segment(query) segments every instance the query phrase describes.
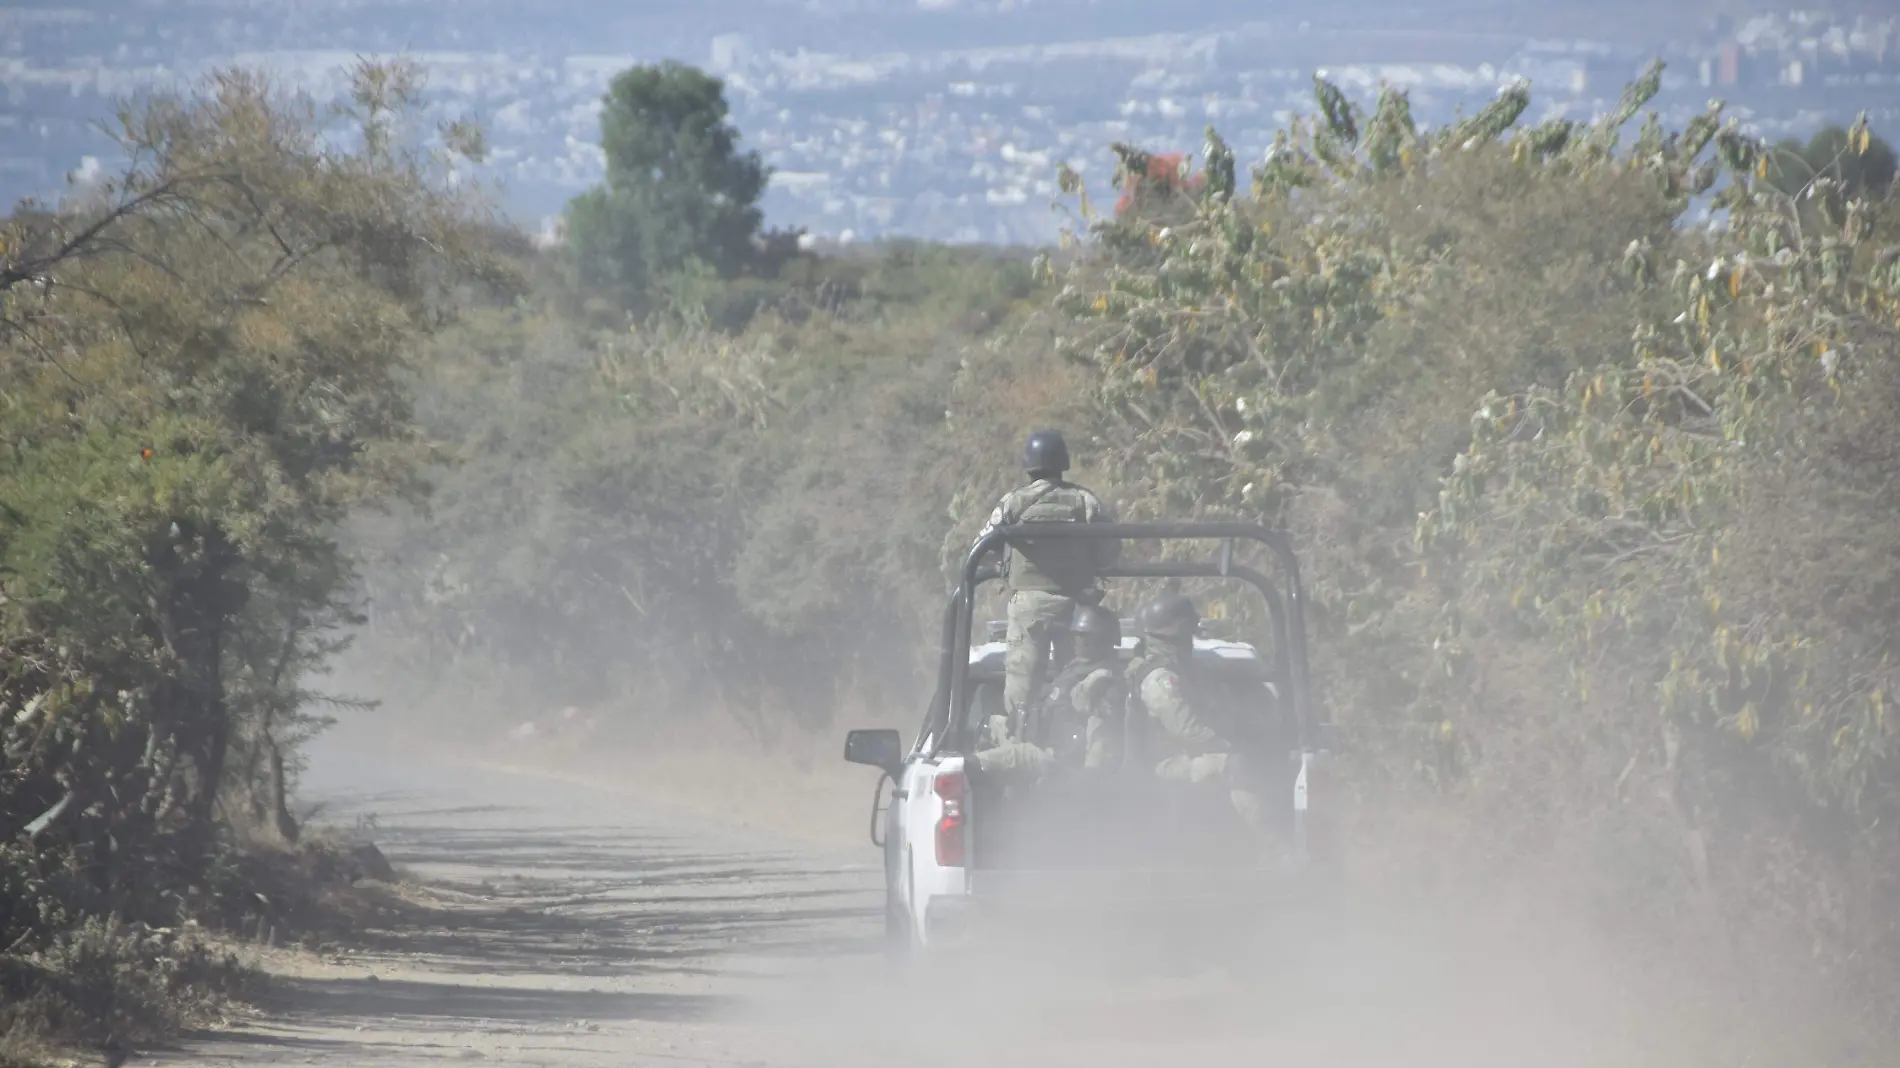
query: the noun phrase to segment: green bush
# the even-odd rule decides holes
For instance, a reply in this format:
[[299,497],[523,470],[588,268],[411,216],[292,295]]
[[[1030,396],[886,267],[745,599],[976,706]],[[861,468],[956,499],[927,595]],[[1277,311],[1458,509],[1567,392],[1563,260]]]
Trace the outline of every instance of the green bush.
[[[354,564],[335,539],[335,525],[353,510],[416,491],[413,468],[428,452],[412,431],[405,361],[462,295],[510,280],[491,271],[492,228],[446,181],[455,156],[425,149],[413,115],[419,86],[409,66],[365,64],[356,69],[353,107],[335,115],[240,71],[127,107],[116,125],[130,163],[125,172],[55,212],[19,212],[0,229],[0,594],[0,836],[0,954],[45,980],[49,1019],[64,1032],[89,1020],[132,1042],[164,1028],[160,1006],[197,967],[140,931],[172,927],[203,905],[201,889],[245,835],[295,840],[288,800],[296,740],[318,725],[303,686],[353,622]],[[336,121],[352,120],[361,136],[354,149],[335,148]],[[463,131],[448,130],[450,146],[473,147]]]

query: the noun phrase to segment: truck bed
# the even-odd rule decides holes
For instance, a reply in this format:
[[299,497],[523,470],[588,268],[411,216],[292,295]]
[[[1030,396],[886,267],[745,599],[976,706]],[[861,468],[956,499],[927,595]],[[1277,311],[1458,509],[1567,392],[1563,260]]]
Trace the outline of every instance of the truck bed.
[[[1247,871],[1263,866],[1271,852],[1246,831],[1224,790],[1158,782],[1149,774],[1137,773],[1080,773],[1030,785],[999,783],[979,777],[973,784],[971,869],[987,883],[991,872],[1180,872]],[[1269,816],[1284,823],[1273,830],[1290,840],[1290,812],[1268,804]],[[1280,783],[1260,783],[1255,787],[1264,793],[1280,788]]]
[[984,783],[974,788],[969,894],[932,902],[933,940],[967,948],[999,944],[1020,950],[1034,943],[1066,960],[1146,953],[1204,962],[1221,959],[1229,949],[1252,944],[1262,925],[1296,910],[1315,890],[1289,858],[1278,857],[1247,833],[1222,792],[1158,784],[1146,776],[1132,781],[1101,778],[1042,784],[1027,790],[1006,790]]

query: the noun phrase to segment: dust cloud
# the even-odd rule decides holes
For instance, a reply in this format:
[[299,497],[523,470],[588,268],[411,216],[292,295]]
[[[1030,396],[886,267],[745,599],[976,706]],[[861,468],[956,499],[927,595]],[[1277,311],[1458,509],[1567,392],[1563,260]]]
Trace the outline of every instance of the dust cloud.
[[[1403,862],[1350,869],[1294,906],[1263,905],[1250,915],[1175,915],[1160,931],[1134,918],[1090,914],[1088,900],[1067,901],[1055,914],[998,926],[972,945],[898,961],[864,950],[881,935],[882,915],[862,906],[847,923],[857,949],[844,953],[817,943],[792,953],[708,1023],[732,1057],[695,1062],[848,1067],[892,1063],[1008,1068],[1177,1064],[1204,1066],[1311,1061],[1332,1068],[1734,1068],[1882,1064],[1879,1048],[1834,1011],[1798,954],[1773,975],[1741,966],[1704,942],[1647,946],[1606,938],[1572,895],[1528,882],[1490,886],[1480,866],[1440,857],[1429,886],[1408,884]],[[357,739],[421,738],[436,753],[455,760],[612,791],[633,811],[650,804],[680,805],[714,824],[754,831],[773,849],[799,855],[854,858],[867,898],[877,893],[879,853],[865,838],[876,773],[844,763],[830,733],[788,732],[764,742],[710,709],[622,731],[582,711],[469,709],[409,701],[410,715],[354,724]],[[1416,843],[1355,841],[1363,853],[1403,856]]]
[[1748,1019],[1739,1005],[1662,971],[1640,971],[1606,957],[1584,932],[1481,915],[1411,915],[1392,906],[1345,900],[1294,916],[1260,916],[1250,933],[1223,923],[1211,953],[1169,953],[1169,945],[1144,945],[1137,928],[1125,923],[1093,923],[1093,943],[1082,951],[1019,932],[1011,945],[974,947],[949,960],[835,964],[761,998],[744,1022],[786,1035],[777,1063],[842,1066],[890,1062],[999,1066],[1316,1063],[1343,1068],[1517,1068],[1626,1068],[1847,1063],[1840,1051],[1817,1046],[1776,1013]]

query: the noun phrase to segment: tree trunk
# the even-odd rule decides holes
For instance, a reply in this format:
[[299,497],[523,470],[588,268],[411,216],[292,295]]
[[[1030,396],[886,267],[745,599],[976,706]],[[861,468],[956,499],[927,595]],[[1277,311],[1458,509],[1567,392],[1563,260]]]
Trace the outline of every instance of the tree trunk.
[[[300,836],[300,829],[288,808],[288,784],[283,751],[275,736],[276,705],[267,703],[259,733],[267,766],[266,788],[270,826],[284,842],[294,844]],[[284,636],[284,645],[270,680],[272,698],[283,684],[283,677],[295,654],[301,626],[301,619],[294,613]]]
[[300,828],[291,814],[288,805],[288,787],[283,753],[267,723],[264,738],[269,768],[268,788],[271,820],[275,833],[287,843],[296,844],[300,835]]

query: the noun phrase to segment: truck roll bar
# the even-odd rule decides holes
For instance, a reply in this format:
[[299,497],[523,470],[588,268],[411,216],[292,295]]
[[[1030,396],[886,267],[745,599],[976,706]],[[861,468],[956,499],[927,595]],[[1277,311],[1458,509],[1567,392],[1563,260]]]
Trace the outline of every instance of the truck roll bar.
[[[1133,563],[1106,568],[1100,573],[1103,578],[1202,577],[1241,580],[1259,591],[1267,603],[1276,650],[1276,666],[1287,682],[1299,742],[1303,750],[1313,744],[1316,720],[1312,710],[1304,615],[1305,597],[1296,556],[1285,534],[1256,524],[1240,522],[1147,522],[1143,523],[1064,523],[1010,524],[993,527],[973,544],[964,558],[959,581],[945,605],[943,644],[938,687],[929,722],[950,726],[950,712],[961,709],[969,698],[969,665],[975,596],[982,583],[1000,578],[999,569],[984,564],[986,558],[1003,547],[1048,540],[1149,540],[1172,541],[1217,540],[1223,542],[1213,561]],[[1233,562],[1233,542],[1246,539],[1263,545],[1274,555],[1285,584],[1282,590],[1260,572]],[[933,731],[940,746],[948,730]]]

